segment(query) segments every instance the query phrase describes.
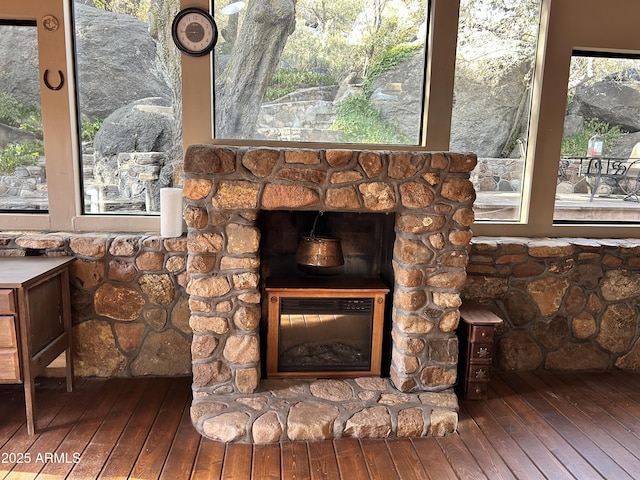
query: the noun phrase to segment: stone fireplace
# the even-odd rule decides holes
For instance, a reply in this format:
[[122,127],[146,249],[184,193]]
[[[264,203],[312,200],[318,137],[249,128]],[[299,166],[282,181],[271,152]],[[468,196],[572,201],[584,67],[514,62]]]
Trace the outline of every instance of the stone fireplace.
[[[200,433],[217,441],[262,443],[292,440],[318,440],[343,436],[366,437],[441,435],[454,432],[457,426],[457,400],[452,388],[456,382],[458,342],[455,332],[459,319],[460,293],[465,283],[467,258],[475,195],[469,176],[476,163],[475,155],[444,152],[245,148],[193,144],[185,152],[184,215],[188,228],[188,291],[191,314],[193,390],[192,421]],[[264,340],[261,330],[264,297],[261,258],[261,216],[265,211],[303,211],[381,213],[394,214],[392,255],[387,270],[391,272],[388,317],[389,352],[385,378],[309,379],[263,379],[262,371]]]

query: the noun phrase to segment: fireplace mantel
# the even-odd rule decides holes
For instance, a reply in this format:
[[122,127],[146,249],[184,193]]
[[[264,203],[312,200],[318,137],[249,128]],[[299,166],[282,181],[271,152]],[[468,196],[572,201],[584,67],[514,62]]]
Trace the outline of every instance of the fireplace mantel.
[[[476,155],[445,152],[409,151],[358,151],[354,150],[245,148],[193,144],[185,153],[185,218],[188,228],[188,263],[191,324],[194,332],[192,346],[193,391],[192,420],[202,434],[211,437],[224,415],[231,415],[238,430],[224,441],[256,441],[253,421],[270,413],[276,415],[270,419],[281,427],[273,441],[300,439],[288,429],[292,411],[266,412],[255,406],[270,403],[256,400],[265,397],[260,364],[260,231],[257,220],[263,210],[301,210],[373,213],[395,213],[395,238],[392,265],[394,276],[392,311],[390,379],[383,379],[398,394],[411,394],[421,406],[420,394],[431,396],[443,392],[449,397],[456,380],[458,342],[455,331],[459,321],[460,294],[466,279],[467,250],[471,237],[475,193],[468,176],[476,163]],[[335,423],[331,435],[341,434],[346,430]],[[426,426],[418,434],[440,430]],[[386,415],[398,414],[387,409]]]

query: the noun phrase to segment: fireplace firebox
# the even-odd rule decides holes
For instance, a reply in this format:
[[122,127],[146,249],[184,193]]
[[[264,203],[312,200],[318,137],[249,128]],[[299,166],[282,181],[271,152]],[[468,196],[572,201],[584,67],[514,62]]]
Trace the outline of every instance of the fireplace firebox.
[[319,279],[282,278],[267,280],[268,318],[267,377],[332,377],[379,376],[381,371],[382,334],[384,315],[385,296],[389,291],[382,281],[375,279],[344,278],[340,279]]

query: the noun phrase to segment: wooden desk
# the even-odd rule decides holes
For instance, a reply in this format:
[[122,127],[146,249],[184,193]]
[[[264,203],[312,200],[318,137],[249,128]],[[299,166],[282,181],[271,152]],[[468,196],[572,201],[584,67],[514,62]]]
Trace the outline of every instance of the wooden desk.
[[9,257],[0,259],[0,383],[24,383],[27,429],[30,435],[35,432],[34,400],[35,388],[34,378],[62,353],[66,352],[66,377],[67,391],[73,391],[73,367],[71,353],[71,319],[69,273],[69,265],[75,259],[68,257]]

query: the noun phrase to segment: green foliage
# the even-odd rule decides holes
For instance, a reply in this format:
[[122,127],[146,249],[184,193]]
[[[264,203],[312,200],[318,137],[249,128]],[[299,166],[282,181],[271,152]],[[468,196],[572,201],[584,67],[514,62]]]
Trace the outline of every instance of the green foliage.
[[26,105],[20,102],[10,95],[6,93],[0,93],[0,123],[42,135],[42,120],[41,111],[37,108]]
[[303,88],[307,88],[321,86],[332,85],[336,83],[335,79],[331,75],[325,74],[298,70],[296,69],[280,69],[272,78],[269,86],[265,95],[265,101],[271,101],[281,97],[287,94]]
[[611,153],[612,147],[616,140],[623,135],[619,126],[611,127],[608,123],[594,119],[590,119],[585,121],[582,131],[573,135],[563,138],[561,152],[561,156],[584,156],[587,151],[589,139],[598,132],[603,138],[603,153],[605,156]]
[[144,22],[148,21],[150,2],[149,0],[94,0],[95,6],[100,9],[130,16],[135,17]]
[[392,48],[380,56],[376,62],[369,68],[366,79],[363,85],[363,91],[366,96],[372,95],[371,86],[374,80],[379,76],[394,69],[401,63],[411,58],[423,45],[407,44],[402,44]]
[[0,151],[0,173],[7,174],[12,174],[18,166],[28,166],[37,164],[39,157],[44,156],[44,145],[42,141],[35,141],[18,144],[10,144]]
[[97,119],[91,122],[82,122],[81,127],[81,139],[84,141],[92,141],[97,133],[101,127],[103,123],[103,119]]
[[406,136],[398,127],[389,123],[383,119],[379,111],[375,110],[368,98],[363,95],[357,95],[348,98],[339,105],[336,120],[333,128],[341,130],[343,134],[343,141],[350,143],[395,144],[406,144],[410,143]]

